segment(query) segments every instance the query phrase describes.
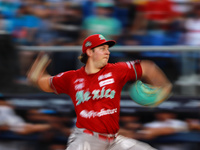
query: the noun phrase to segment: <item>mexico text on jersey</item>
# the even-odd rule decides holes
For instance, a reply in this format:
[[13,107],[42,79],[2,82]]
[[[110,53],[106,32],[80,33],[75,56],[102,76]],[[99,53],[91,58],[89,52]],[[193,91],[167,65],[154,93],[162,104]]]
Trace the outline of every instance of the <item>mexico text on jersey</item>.
[[51,86],[57,94],[64,93],[70,96],[73,102],[76,113],[77,119],[76,127],[80,128],[86,128],[93,131],[103,133],[115,133],[119,130],[118,120],[119,122],[120,104],[121,92],[124,85],[130,80],[134,81],[141,78],[142,74],[142,70],[139,61],[131,61],[129,62],[120,62],[112,64],[109,63],[97,73],[88,75],[85,71],[85,68],[83,67],[77,70],[69,71],[62,73],[51,78]]

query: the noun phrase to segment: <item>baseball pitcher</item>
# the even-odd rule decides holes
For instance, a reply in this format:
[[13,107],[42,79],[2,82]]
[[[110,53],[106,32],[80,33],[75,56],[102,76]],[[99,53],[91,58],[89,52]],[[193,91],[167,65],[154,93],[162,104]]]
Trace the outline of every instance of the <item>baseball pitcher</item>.
[[53,92],[57,94],[65,93],[70,96],[73,102],[77,117],[76,127],[69,138],[66,150],[155,150],[151,146],[145,143],[118,135],[120,111],[120,97],[123,86],[129,81],[144,80],[149,84],[156,87],[161,87],[166,94],[170,93],[172,85],[162,71],[152,62],[147,60],[112,63],[108,63],[110,52],[108,47],[114,46],[116,42],[113,40],[106,40],[101,34],[94,34],[85,39],[82,46],[82,53],[79,58],[85,65],[77,70],[66,71],[54,76],[49,75],[45,70],[50,61],[49,60],[46,55],[39,56],[31,68],[28,74],[28,79],[42,90],[46,92]]

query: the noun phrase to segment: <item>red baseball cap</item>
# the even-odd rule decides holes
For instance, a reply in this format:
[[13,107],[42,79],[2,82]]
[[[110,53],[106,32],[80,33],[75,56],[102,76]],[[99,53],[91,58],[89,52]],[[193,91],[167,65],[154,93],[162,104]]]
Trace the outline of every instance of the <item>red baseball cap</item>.
[[98,46],[104,44],[108,44],[110,48],[111,47],[114,46],[116,43],[116,41],[112,40],[106,40],[104,36],[100,34],[93,34],[95,35],[91,35],[84,40],[82,47],[82,51],[84,54],[89,47],[90,49]]

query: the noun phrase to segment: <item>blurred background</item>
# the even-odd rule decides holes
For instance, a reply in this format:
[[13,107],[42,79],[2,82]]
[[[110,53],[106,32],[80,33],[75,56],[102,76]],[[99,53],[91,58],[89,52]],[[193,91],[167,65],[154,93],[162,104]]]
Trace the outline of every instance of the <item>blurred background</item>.
[[75,125],[76,118],[71,100],[67,95],[59,95],[45,93],[33,86],[27,81],[26,76],[28,70],[39,52],[42,51],[48,52],[52,59],[51,63],[47,69],[51,75],[55,75],[61,72],[79,68],[83,65],[77,58],[81,53],[81,46],[84,39],[89,35],[97,33],[103,34],[108,39],[113,39],[117,41],[117,45],[110,49],[111,53],[109,62],[125,61],[139,59],[147,59],[152,60],[162,69],[173,84],[173,95],[156,108],[150,108],[139,106],[130,99],[128,92],[129,87],[132,83],[127,83],[123,89],[121,103],[120,134],[149,143],[160,150],[199,150],[200,144],[200,50],[200,0],[194,0],[97,0],[0,0],[0,116],[0,150],[65,150],[68,137]]

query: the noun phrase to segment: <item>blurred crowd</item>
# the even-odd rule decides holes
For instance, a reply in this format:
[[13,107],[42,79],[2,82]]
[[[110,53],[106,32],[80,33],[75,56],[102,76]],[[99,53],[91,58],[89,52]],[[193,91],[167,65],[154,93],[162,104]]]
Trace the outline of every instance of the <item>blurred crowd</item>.
[[[0,101],[0,149],[7,150],[20,150],[24,149],[29,150],[44,150],[64,150],[69,136],[73,130],[75,126],[75,122],[76,118],[73,112],[67,113],[60,113],[51,109],[40,108],[24,109],[20,109],[13,105],[9,100],[2,97]],[[188,149],[198,150],[199,148],[198,142],[199,144],[200,128],[200,120],[198,115],[189,115],[185,114],[182,116],[174,110],[170,109],[157,109],[152,113],[142,113],[136,112],[131,114],[121,113],[120,118],[120,126],[119,135],[121,135],[147,142],[154,146],[159,150],[190,150]],[[188,133],[198,133],[199,136],[190,134]],[[23,144],[18,141],[24,141]]]
[[[69,136],[72,130],[75,125],[75,120],[73,115],[67,114],[62,114],[52,110],[46,109],[37,108],[22,110],[19,109],[14,105],[8,102],[1,98],[0,103],[0,149],[3,150],[37,150],[43,150],[41,149],[50,150],[64,150],[66,147],[66,143]],[[25,141],[21,143],[17,141]]]
[[47,45],[81,45],[84,38],[90,34],[99,33],[103,34],[108,39],[115,39],[119,45],[173,45],[180,44],[199,45],[199,26],[200,8],[198,0],[109,0],[105,1],[95,0],[45,0],[0,0],[0,17],[1,21],[0,28],[1,33],[7,33],[11,34],[15,42],[20,45],[38,45],[42,46]]
[[[23,82],[27,72],[37,53],[33,51],[16,51],[18,45],[29,46],[75,46],[82,45],[83,40],[89,35],[97,33],[103,34],[108,39],[113,39],[117,41],[117,45],[126,45],[130,46],[139,45],[185,45],[196,46],[200,45],[200,4],[199,0],[0,0],[0,46],[2,50],[0,55],[1,59],[0,68],[3,78],[2,84],[8,83],[13,77],[17,77],[19,82]],[[190,79],[195,85],[197,78],[192,78],[195,74],[199,72],[198,61],[199,53],[195,52],[187,52],[180,55],[185,58],[181,60],[175,58],[179,64],[175,64],[175,69],[180,71],[183,76],[180,83],[187,83],[185,79]],[[77,61],[79,53],[71,51],[69,52],[56,52],[56,48],[52,55],[52,59],[51,74],[56,74],[67,70],[76,69],[80,67]],[[111,52],[110,62],[116,62],[116,60],[129,58],[134,59],[135,53]],[[172,51],[168,57],[176,57]],[[142,56],[149,56],[146,52]],[[191,75],[192,77],[186,76]]]

